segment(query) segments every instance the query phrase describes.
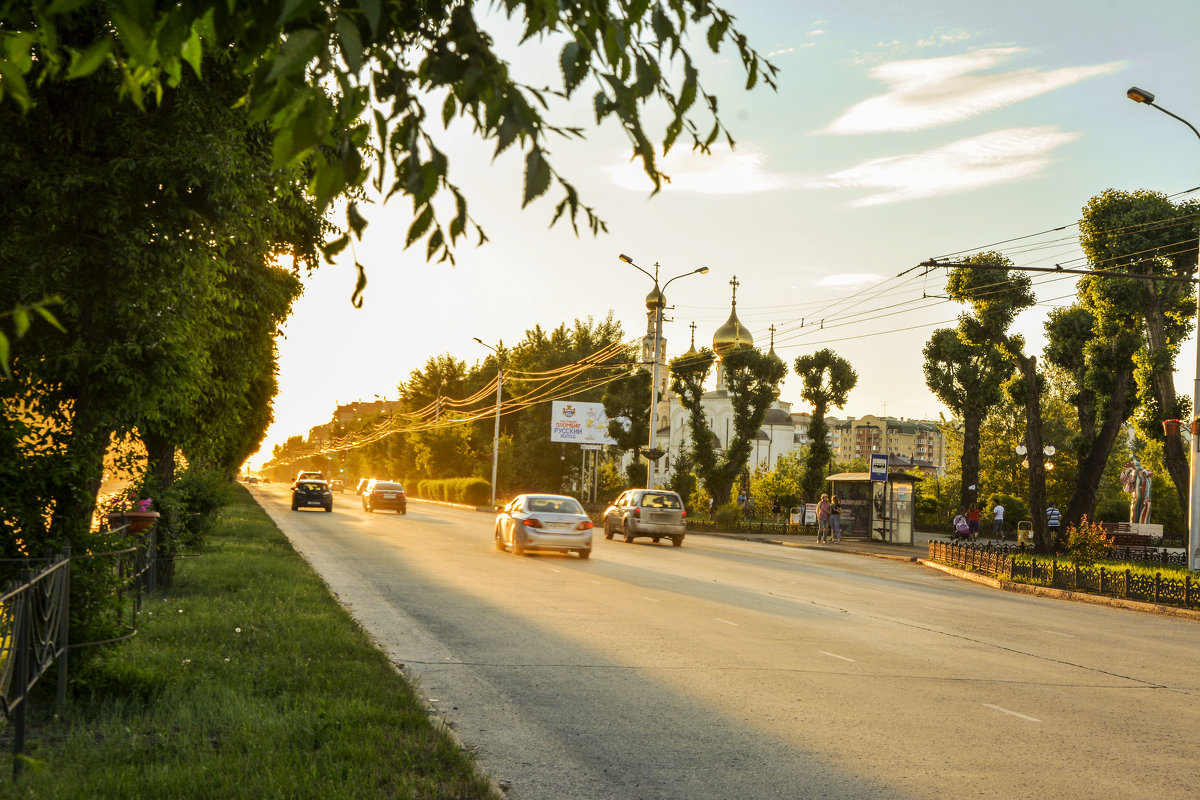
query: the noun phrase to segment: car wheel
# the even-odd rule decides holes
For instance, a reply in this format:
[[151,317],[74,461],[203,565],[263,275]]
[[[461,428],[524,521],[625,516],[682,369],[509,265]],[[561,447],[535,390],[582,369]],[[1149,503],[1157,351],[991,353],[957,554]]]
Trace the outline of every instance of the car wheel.
[[679,547],[683,544],[684,536],[682,535],[677,535],[672,537],[672,543],[674,547]]
[[608,520],[606,518],[604,525],[604,538],[608,540],[613,539],[614,533]]
[[588,559],[591,554],[591,549],[581,550],[577,551],[580,559]]
[[364,503],[363,507],[365,512],[369,513],[373,513],[373,509],[369,504],[365,503]]
[[516,531],[514,529],[512,536],[511,552],[517,556],[523,556],[526,552]]
[[398,512],[399,514],[406,515],[406,508],[400,508]]
[[501,529],[498,525],[495,530],[494,544],[496,549],[500,551],[505,551],[505,546]]
[[299,510],[297,505],[294,502],[291,506],[291,510],[293,511],[297,511]]
[[635,537],[628,523],[625,523],[624,528],[623,534],[625,542],[630,543],[634,541]]

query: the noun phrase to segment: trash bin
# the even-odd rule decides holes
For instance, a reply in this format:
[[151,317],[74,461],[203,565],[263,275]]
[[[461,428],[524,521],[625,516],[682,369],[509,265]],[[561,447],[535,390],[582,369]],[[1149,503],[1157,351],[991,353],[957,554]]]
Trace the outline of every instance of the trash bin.
[[1019,521],[1017,528],[1017,537],[1018,545],[1033,544],[1033,525],[1031,521]]
[[799,507],[791,507],[789,514],[789,527],[801,527],[803,524],[803,508]]

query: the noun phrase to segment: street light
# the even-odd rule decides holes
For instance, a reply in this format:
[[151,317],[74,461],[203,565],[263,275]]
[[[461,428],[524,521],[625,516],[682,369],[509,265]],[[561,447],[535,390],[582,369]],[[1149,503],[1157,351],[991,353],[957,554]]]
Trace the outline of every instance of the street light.
[[497,355],[498,361],[496,405],[492,456],[491,489],[491,506],[496,507],[496,490],[498,455],[498,447],[503,369],[503,357],[498,349],[487,344],[477,337],[473,337],[476,342],[491,350]]
[[[1196,435],[1200,428],[1200,418],[1197,414],[1197,405],[1200,400],[1200,281],[1197,281],[1197,325],[1195,330],[1197,351],[1195,379],[1192,398],[1193,412],[1190,464],[1189,469],[1189,536],[1187,553],[1189,570],[1200,569],[1200,468],[1200,435]],[[1127,91],[1127,96],[1136,102],[1148,105],[1183,123],[1200,139],[1200,130],[1183,118],[1156,104],[1154,94],[1136,87],[1130,87]]]
[[705,274],[709,272],[709,267],[700,267],[694,270],[677,275],[668,280],[660,289],[658,285],[659,264],[655,262],[654,275],[637,265],[629,256],[620,253],[619,260],[631,265],[653,280],[655,289],[652,301],[649,296],[647,302],[648,308],[653,302],[655,314],[655,327],[651,365],[651,398],[649,424],[649,437],[647,455],[647,488],[654,488],[655,459],[651,458],[656,449],[656,409],[658,400],[657,371],[662,324],[662,311],[666,304],[664,291],[668,285],[676,279],[695,274]]

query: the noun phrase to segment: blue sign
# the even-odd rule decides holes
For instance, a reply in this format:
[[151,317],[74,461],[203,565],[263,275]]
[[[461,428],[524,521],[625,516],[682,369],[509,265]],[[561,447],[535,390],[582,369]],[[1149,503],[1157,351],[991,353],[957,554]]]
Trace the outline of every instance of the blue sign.
[[870,464],[870,480],[873,482],[886,482],[888,473],[889,455],[881,453],[872,453]]

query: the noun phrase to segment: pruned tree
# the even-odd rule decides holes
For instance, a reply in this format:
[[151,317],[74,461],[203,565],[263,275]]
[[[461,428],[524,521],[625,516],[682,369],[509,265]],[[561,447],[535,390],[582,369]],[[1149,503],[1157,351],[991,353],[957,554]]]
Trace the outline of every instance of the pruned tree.
[[670,362],[671,388],[689,413],[688,424],[691,457],[698,475],[717,506],[728,503],[735,480],[745,468],[753,450],[755,438],[765,419],[767,409],[778,396],[779,386],[786,374],[786,365],[772,353],[764,354],[750,346],[729,350],[723,357],[723,367],[733,414],[733,432],[720,455],[702,404],[704,388],[716,358],[715,352],[709,348],[677,357]]
[[800,355],[794,362],[795,373],[802,379],[801,396],[812,405],[813,409],[808,431],[809,442],[802,487],[807,499],[815,501],[821,492],[833,454],[827,440],[825,418],[830,407],[839,408],[846,403],[849,394],[856,384],[858,377],[850,362],[826,348],[810,355]]

